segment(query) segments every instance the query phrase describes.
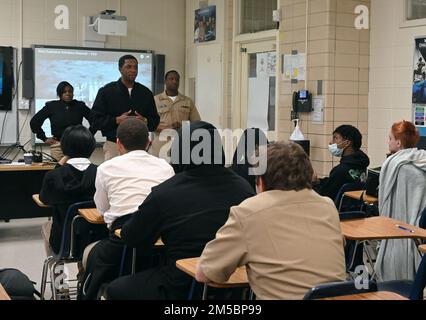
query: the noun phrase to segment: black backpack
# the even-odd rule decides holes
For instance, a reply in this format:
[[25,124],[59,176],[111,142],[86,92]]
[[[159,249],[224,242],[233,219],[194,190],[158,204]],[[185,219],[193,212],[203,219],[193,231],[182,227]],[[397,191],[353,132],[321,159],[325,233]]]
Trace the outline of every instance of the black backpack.
[[26,275],[17,269],[8,268],[6,269],[0,269],[0,282],[12,300],[35,300],[35,295],[39,295],[34,286],[35,283],[30,280]]

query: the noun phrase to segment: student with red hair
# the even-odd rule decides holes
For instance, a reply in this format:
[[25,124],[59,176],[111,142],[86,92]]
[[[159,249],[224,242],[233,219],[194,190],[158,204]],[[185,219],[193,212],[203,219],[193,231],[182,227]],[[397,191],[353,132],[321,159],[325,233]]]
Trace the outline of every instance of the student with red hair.
[[402,122],[397,122],[392,125],[391,130],[389,134],[389,150],[391,153],[391,155],[394,154],[403,149],[415,148],[420,138],[419,133],[417,129],[413,123],[406,121],[400,121]]
[[[426,206],[426,151],[417,149],[416,146],[419,140],[419,132],[413,123],[406,121],[402,121],[393,124],[389,133],[389,147],[390,155],[382,166],[380,175],[379,198],[379,209],[380,215],[388,217],[414,225],[418,227],[421,213]],[[421,258],[413,241],[408,239],[399,239],[382,241],[380,247],[375,268],[379,279],[383,281],[393,280],[414,279]]]

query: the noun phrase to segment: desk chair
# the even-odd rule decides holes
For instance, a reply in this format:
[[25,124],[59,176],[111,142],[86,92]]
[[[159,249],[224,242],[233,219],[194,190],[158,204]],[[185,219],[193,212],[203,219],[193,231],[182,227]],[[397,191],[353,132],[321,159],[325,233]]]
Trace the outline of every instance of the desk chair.
[[[60,277],[64,277],[60,274],[56,274],[55,270],[58,265],[64,265],[70,263],[75,263],[81,261],[81,260],[85,245],[82,244],[78,246],[76,243],[76,221],[83,218],[78,213],[78,209],[94,207],[94,201],[87,201],[85,202],[76,203],[69,206],[64,223],[60,248],[59,253],[50,256],[45,259],[43,267],[41,285],[41,299],[44,300],[45,291],[47,282],[48,271],[49,271],[51,288],[52,288],[53,299],[56,300],[59,298],[66,298],[70,292],[68,293],[63,289],[54,287],[59,285],[61,281]],[[74,282],[79,280],[75,279]],[[87,245],[91,243],[86,243]]]
[[[363,241],[359,242],[351,240],[346,240],[345,253],[346,266],[347,272],[353,271],[353,267],[357,265],[363,264],[363,252],[365,252],[367,256],[368,261],[373,271],[374,269],[374,262],[369,252],[363,244],[368,244],[368,241]],[[339,215],[341,221],[356,219],[361,219],[369,217],[365,212],[361,211],[350,211],[348,212],[341,212]]]
[[345,197],[344,193],[349,191],[364,190],[365,188],[365,183],[360,182],[356,182],[354,183],[347,183],[342,186],[337,194],[334,202],[339,212],[344,208],[348,209],[349,207],[349,210],[345,210],[345,211],[354,210],[361,210],[363,206],[363,201],[360,199],[358,200]]
[[426,256],[423,257],[417,271],[414,281],[408,280],[403,280],[387,281],[378,283],[379,290],[384,291],[388,291],[392,292],[397,293],[412,300],[424,300],[423,292],[426,286]]
[[352,295],[377,291],[377,285],[375,281],[368,280],[368,284],[367,289],[357,289],[355,282],[355,280],[346,281],[329,283],[319,285],[309,290],[304,297],[303,300],[313,300],[326,298],[331,297],[343,296]]

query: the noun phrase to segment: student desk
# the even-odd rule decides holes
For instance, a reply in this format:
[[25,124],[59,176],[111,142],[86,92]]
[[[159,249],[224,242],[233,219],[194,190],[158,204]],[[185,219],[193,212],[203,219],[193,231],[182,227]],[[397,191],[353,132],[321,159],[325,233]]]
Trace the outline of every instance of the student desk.
[[104,218],[103,217],[96,208],[90,208],[86,209],[79,209],[78,211],[81,216],[87,221],[92,224],[105,224]]
[[51,216],[52,212],[50,208],[42,208],[37,206],[32,199],[32,195],[40,192],[45,174],[49,171],[54,169],[55,165],[34,164],[32,165],[0,165],[0,204],[0,220],[5,220],[25,218],[46,217]]
[[[402,239],[408,238],[413,239],[426,239],[426,230],[421,228],[416,227],[409,224],[386,217],[378,216],[380,217],[373,217],[364,219],[346,220],[340,222],[342,232],[346,239],[359,241],[368,240]],[[398,225],[413,231],[412,232],[399,228]]]
[[[216,283],[214,282],[204,283],[203,300],[206,300],[207,294],[207,287],[222,288],[248,287],[249,287],[249,282],[247,277],[246,268],[244,267],[239,267],[230,277],[227,282],[223,283]],[[199,260],[199,258],[190,258],[188,259],[177,260],[176,263],[177,268],[181,270],[189,275],[195,279],[196,272],[196,268]]]
[[44,208],[50,208],[50,206],[45,204],[40,200],[39,195],[40,194],[33,194],[32,197],[33,200],[39,207]]
[[372,292],[359,294],[342,296],[332,297],[320,299],[321,300],[408,300],[408,299],[396,293],[384,291],[375,291],[377,292]]
[[[136,258],[136,248],[133,248],[132,255],[132,274],[135,274]],[[162,242],[161,237],[160,240],[159,238],[155,244],[155,247],[163,247],[164,245],[163,240]],[[117,237],[121,239],[121,229],[116,229],[114,232],[114,233]]]
[[1,284],[0,285],[0,300],[11,300],[11,299]]
[[[105,224],[104,218],[103,217],[96,208],[89,208],[87,209],[79,209],[79,214],[90,223],[93,224]],[[132,274],[135,274],[136,262],[136,248],[133,248],[132,255]],[[121,229],[118,229],[114,232],[117,237],[121,238]],[[155,245],[160,246],[164,245],[160,238]]]
[[[340,222],[342,233],[346,239],[356,241],[353,258],[352,256],[350,267],[353,263],[355,257],[356,249],[359,243],[360,242],[368,240],[404,239],[412,239],[415,241],[419,239],[426,239],[426,230],[421,228],[416,227],[409,224],[386,217],[381,216],[377,217],[373,217],[363,219],[347,220]],[[369,259],[369,263],[373,267],[373,262]],[[403,229],[397,226],[401,226]]]
[[[155,244],[155,246],[164,246],[164,244],[161,238],[160,239],[159,238]],[[114,233],[118,238],[121,238],[121,229],[116,229]]]
[[344,196],[357,200],[361,200],[368,204],[373,204],[378,202],[378,198],[371,196],[365,194],[366,190],[358,190],[356,191],[348,191],[344,193]]

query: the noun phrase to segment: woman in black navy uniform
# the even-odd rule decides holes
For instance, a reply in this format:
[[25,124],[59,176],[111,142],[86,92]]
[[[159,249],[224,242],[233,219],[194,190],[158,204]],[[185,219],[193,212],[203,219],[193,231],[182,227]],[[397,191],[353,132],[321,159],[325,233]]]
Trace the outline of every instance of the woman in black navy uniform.
[[[50,101],[38,112],[34,115],[30,123],[32,132],[36,134],[37,138],[43,141],[51,147],[51,155],[58,161],[63,157],[63,153],[60,144],[61,137],[66,128],[72,125],[82,124],[83,117],[91,123],[91,111],[84,102],[75,100],[73,99],[74,87],[68,82],[64,81],[59,83],[56,90],[59,100]],[[42,127],[43,124],[46,119],[50,119],[52,137],[47,137]]]

